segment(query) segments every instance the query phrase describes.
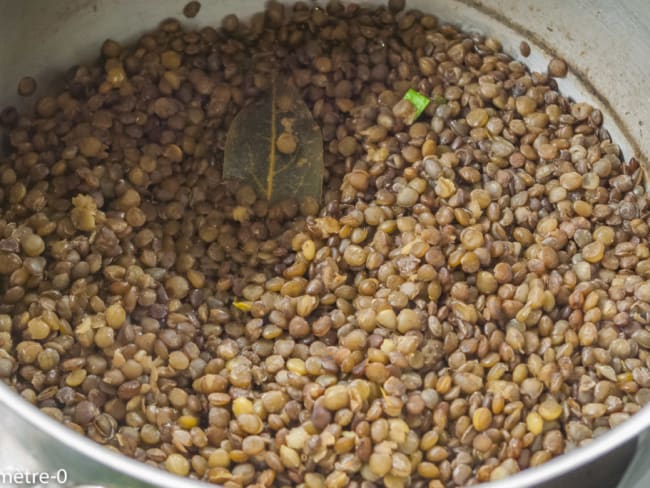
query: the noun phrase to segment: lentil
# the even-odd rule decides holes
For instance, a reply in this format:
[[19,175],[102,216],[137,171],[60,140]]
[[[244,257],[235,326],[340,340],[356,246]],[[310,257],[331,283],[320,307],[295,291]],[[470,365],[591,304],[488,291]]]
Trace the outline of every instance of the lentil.
[[24,76],[26,77],[21,78],[18,84],[17,91],[19,95],[24,97],[32,95],[36,90],[37,84],[35,79],[29,76]]
[[296,151],[297,143],[296,137],[290,133],[284,132],[277,138],[276,145],[277,149],[282,153],[287,154],[291,154]]
[[562,408],[555,400],[549,399],[540,404],[538,412],[541,417],[546,421],[550,421],[558,419],[562,413]]
[[484,431],[488,429],[492,421],[492,413],[487,407],[481,407],[476,409],[472,417],[472,423],[475,429],[479,432]]
[[194,18],[198,14],[201,7],[201,3],[195,0],[192,0],[185,5],[183,9],[183,13],[185,17],[190,18]]
[[565,77],[568,71],[568,68],[566,63],[563,59],[559,58],[554,58],[549,62],[548,69],[548,73],[552,76],[561,78]]

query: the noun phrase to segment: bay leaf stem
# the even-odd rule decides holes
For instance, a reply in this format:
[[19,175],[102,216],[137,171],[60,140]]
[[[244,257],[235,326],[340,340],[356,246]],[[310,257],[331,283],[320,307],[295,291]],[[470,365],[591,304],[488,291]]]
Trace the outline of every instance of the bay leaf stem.
[[272,83],[271,106],[271,118],[270,139],[269,168],[267,178],[267,199],[270,200],[273,193],[273,184],[275,177],[276,151],[276,82],[275,77]]

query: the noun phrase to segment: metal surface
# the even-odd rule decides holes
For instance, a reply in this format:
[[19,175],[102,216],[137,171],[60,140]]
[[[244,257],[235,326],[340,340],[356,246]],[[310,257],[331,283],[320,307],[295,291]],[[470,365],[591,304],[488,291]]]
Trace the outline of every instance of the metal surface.
[[[411,0],[409,6],[434,13],[442,19],[499,38],[507,52],[519,59],[518,46],[526,38],[534,51],[525,61],[533,70],[544,71],[548,62],[550,46],[568,61],[572,69],[568,77],[559,81],[561,90],[577,99],[589,101],[603,110],[606,126],[623,149],[625,157],[635,156],[646,162],[650,151],[650,138],[645,137],[645,128],[650,122],[650,96],[644,86],[650,75],[650,10],[646,0],[625,0],[614,3],[607,0]],[[41,87],[51,86],[63,70],[73,64],[95,58],[102,40],[108,37],[127,42],[165,17],[180,16],[185,0],[56,0],[0,0],[0,107],[7,103],[16,103],[15,86],[23,75],[35,76]],[[45,471],[66,468],[72,482],[114,487],[141,488],[158,487],[190,488],[206,485],[187,479],[181,479],[111,452],[64,427],[24,402],[5,386],[0,383],[0,472],[8,466]],[[634,453],[637,436],[650,427],[650,409],[645,408],[629,420],[586,446],[572,451],[545,464],[496,483],[481,485],[487,488],[614,486]],[[206,0],[197,18],[183,21],[189,25],[216,25],[225,14],[234,12],[244,17],[262,8],[263,0]]]
[[650,432],[646,431],[640,436],[637,450],[634,458],[628,468],[623,479],[620,482],[617,488],[646,488],[650,486]]
[[[141,488],[168,487],[197,488],[207,486],[202,483],[180,478],[113,452],[70,430],[21,399],[0,381],[0,425],[2,432],[0,443],[0,473],[10,471],[49,473],[54,474],[60,469],[65,469],[67,474],[66,486],[81,486],[85,485],[109,488]],[[58,486],[49,482],[48,487]],[[12,485],[4,484],[8,488]]]

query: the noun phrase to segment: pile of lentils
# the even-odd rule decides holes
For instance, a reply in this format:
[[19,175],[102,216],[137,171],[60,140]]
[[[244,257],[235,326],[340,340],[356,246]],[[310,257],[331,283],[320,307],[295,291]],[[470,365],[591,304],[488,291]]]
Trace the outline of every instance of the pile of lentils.
[[[274,2],[247,22],[229,14],[219,26],[186,31],[178,20],[166,20],[129,47],[106,40],[98,62],[69,69],[63,92],[38,99],[29,114],[5,108],[0,119],[8,131],[9,155],[0,160],[0,378],[41,411],[112,450],[175,473],[228,487],[385,488],[459,486],[500,479],[584,445],[629,418],[650,400],[650,262],[648,206],[643,170],[635,159],[625,160],[603,126],[601,111],[559,95],[554,77],[566,75],[566,64],[556,58],[545,73],[532,72],[503,52],[498,40],[468,33],[393,0],[386,6],[364,7],[335,1],[323,8],[302,2],[288,7]],[[264,202],[246,182],[223,181],[221,172],[226,130],[236,114],[264,91],[279,68],[300,91],[322,131],[325,150],[324,200]],[[414,124],[409,103],[400,99],[412,87],[433,101]]]

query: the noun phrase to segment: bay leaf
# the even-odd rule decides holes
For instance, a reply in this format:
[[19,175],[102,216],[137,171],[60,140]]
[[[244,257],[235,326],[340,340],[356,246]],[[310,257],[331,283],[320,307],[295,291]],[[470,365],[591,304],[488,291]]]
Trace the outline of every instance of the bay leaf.
[[274,77],[269,90],[259,98],[242,109],[233,120],[228,130],[224,153],[223,174],[225,178],[239,179],[250,183],[255,189],[259,197],[273,202],[288,198],[302,199],[312,197],[320,201],[323,179],[323,143],[321,131],[297,89],[280,77]]

